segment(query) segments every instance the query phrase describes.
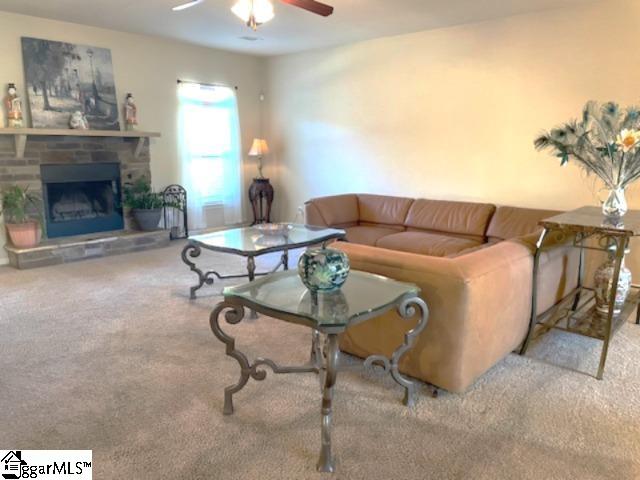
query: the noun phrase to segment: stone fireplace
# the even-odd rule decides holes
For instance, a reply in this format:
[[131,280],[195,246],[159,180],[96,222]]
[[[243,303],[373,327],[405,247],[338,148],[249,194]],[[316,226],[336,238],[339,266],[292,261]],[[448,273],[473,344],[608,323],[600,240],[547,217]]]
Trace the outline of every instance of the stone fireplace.
[[166,245],[170,242],[168,231],[138,232],[133,229],[122,207],[122,186],[142,176],[150,178],[149,138],[74,135],[71,131],[69,135],[46,135],[29,133],[25,140],[23,153],[18,148],[18,139],[11,135],[0,135],[0,189],[7,185],[16,184],[27,186],[42,199],[40,210],[47,235],[42,244],[28,251],[16,249],[10,245],[5,246],[11,264],[19,268],[29,268],[100,256],[123,253]]

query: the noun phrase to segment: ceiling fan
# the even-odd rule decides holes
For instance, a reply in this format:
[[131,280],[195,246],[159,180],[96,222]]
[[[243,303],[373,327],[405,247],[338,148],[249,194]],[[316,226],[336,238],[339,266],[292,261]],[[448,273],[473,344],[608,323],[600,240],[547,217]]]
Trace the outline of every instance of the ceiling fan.
[[[234,14],[246,22],[247,25],[254,30],[260,25],[270,20],[274,17],[273,5],[270,0],[239,0],[231,9]],[[332,14],[334,9],[333,7],[314,0],[279,0],[282,2],[308,11],[312,13],[326,17]],[[186,3],[181,4],[172,8],[173,11],[181,11],[197,5],[204,2],[206,0],[192,0]]]

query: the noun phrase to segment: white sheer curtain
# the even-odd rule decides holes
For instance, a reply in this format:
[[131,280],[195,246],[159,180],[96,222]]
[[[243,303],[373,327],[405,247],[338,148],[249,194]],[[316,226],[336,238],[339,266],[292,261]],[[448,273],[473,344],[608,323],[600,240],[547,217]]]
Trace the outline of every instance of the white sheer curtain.
[[230,88],[181,82],[179,86],[179,143],[182,183],[188,194],[188,213],[190,229],[206,228],[205,207],[209,205],[221,205],[224,210],[224,225],[239,224],[242,220],[242,179],[240,135],[237,101],[234,90]]

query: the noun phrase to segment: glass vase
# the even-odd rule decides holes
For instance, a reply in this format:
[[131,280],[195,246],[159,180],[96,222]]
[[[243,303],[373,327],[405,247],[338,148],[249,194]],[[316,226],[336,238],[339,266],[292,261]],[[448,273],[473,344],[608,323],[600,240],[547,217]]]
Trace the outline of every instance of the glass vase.
[[628,209],[624,188],[616,187],[617,188],[610,189],[607,197],[602,206],[602,210],[605,217],[614,218],[620,218],[626,213]]
[[[608,252],[608,258],[596,271],[594,277],[594,284],[597,314],[601,317],[605,318],[608,316],[611,291],[613,287],[613,278],[615,269],[616,257],[616,248],[610,248]],[[620,272],[615,299],[613,314],[615,318],[621,313],[627,298],[629,294],[632,281],[632,275],[630,270],[625,266],[623,257]]]

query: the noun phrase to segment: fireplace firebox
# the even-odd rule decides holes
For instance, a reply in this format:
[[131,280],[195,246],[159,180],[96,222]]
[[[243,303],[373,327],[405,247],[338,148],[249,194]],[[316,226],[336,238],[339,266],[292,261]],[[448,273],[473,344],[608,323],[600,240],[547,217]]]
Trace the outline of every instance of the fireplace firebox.
[[124,226],[122,204],[120,166],[116,163],[99,163],[95,164],[47,165],[41,165],[41,176],[43,184],[43,196],[47,235],[50,238],[117,230],[122,230]]

